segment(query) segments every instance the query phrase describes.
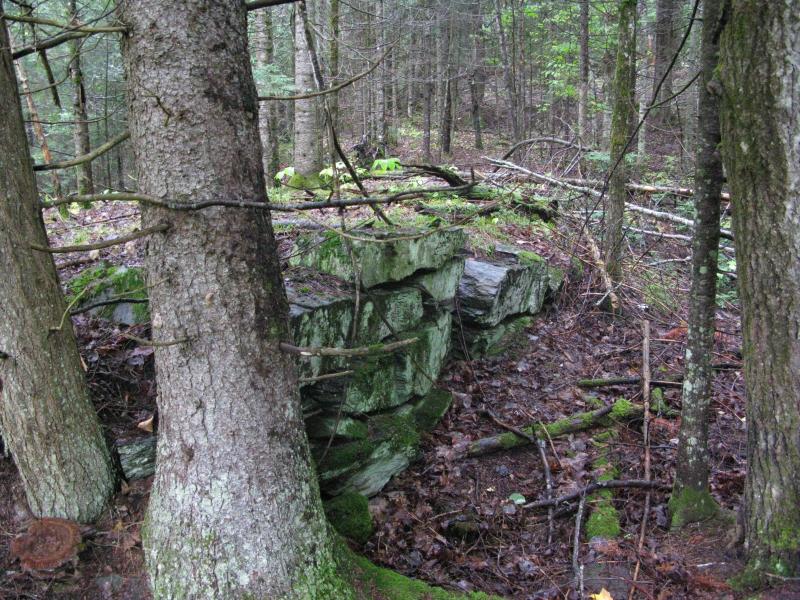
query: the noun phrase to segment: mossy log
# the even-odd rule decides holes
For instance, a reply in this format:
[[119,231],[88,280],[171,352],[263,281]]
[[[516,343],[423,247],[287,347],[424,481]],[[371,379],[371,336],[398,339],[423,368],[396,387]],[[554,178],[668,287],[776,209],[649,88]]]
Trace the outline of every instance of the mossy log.
[[[643,407],[624,399],[618,399],[613,405],[592,411],[575,414],[546,425],[536,424],[520,428],[522,432],[537,438],[553,438],[598,427],[609,427],[619,422],[641,418],[643,414]],[[471,457],[478,456],[500,450],[509,449],[530,444],[530,440],[511,432],[501,434],[480,439],[470,443],[466,451],[466,456]]]

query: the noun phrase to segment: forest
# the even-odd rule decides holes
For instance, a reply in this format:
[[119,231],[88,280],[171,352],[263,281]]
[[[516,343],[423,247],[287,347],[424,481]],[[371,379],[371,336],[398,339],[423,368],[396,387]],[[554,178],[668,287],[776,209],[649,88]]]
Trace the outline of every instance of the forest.
[[800,599],[800,0],[0,0],[0,599],[541,600]]

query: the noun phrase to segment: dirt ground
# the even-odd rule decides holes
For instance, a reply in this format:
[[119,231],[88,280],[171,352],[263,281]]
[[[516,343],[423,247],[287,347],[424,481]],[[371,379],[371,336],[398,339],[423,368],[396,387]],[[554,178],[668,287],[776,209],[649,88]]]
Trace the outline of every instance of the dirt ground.
[[[464,451],[470,441],[534,423],[546,423],[622,397],[637,403],[642,398],[639,384],[585,390],[577,385],[579,379],[640,375],[642,366],[642,318],[651,321],[651,368],[654,379],[678,382],[683,370],[688,264],[678,262],[668,271],[634,276],[620,292],[626,309],[622,317],[613,318],[596,306],[603,289],[589,267],[578,268],[570,256],[588,257],[582,245],[559,227],[551,234],[517,224],[506,227],[505,234],[569,273],[559,298],[524,332],[524,336],[502,356],[450,363],[438,385],[454,393],[455,403],[437,428],[424,439],[422,457],[369,502],[376,526],[373,537],[359,550],[376,563],[450,589],[487,592],[514,599],[577,598],[581,571],[587,594],[604,587],[616,598],[625,598],[632,587],[636,598],[740,598],[725,581],[742,568],[735,517],[741,498],[746,465],[746,444],[738,308],[729,302],[720,310],[713,363],[726,366],[717,373],[710,421],[711,483],[713,496],[734,518],[668,532],[665,491],[650,491],[649,510],[644,514],[646,490],[615,489],[612,502],[620,517],[620,536],[589,545],[582,535],[574,558],[577,502],[560,506],[550,522],[547,512],[523,506],[544,498],[547,492],[542,457],[533,445],[468,459]],[[30,520],[16,468],[8,457],[0,462],[0,598],[148,599],[139,532],[147,502],[150,479],[124,485],[104,519],[84,531],[84,547],[75,561],[52,572],[24,572],[9,553],[9,542]],[[652,480],[671,483],[680,417],[667,412],[653,415],[649,450],[644,447],[641,420],[616,429],[617,435],[601,437],[598,429],[550,440],[546,452],[554,496],[569,493],[593,481],[612,465],[618,479],[643,479],[645,452],[651,453]],[[82,316],[74,320],[95,403],[110,438],[119,440],[142,435],[135,425],[155,413],[152,349],[138,347],[110,323]],[[137,213],[129,206],[105,206],[82,212],[69,220],[46,218],[52,243],[70,244],[78,231],[88,230],[95,239],[137,222]],[[687,257],[687,245],[669,240],[632,242],[633,271],[656,250],[659,260]],[[135,265],[141,262],[142,245],[130,244],[103,250],[101,257],[117,264]],[[481,154],[499,155],[497,147],[482,152],[458,150],[451,161],[465,169],[479,164]],[[664,306],[644,306],[655,276],[674,301]],[[765,592],[766,598],[800,598],[800,587],[788,585]],[[663,388],[667,408],[680,411],[680,388]],[[68,259],[58,259],[64,281],[92,262],[63,267]],[[569,159],[550,154],[542,168],[553,168]],[[459,134],[457,148],[469,148],[469,135]],[[643,544],[639,551],[640,528],[646,516]],[[400,147],[398,154],[408,157],[414,148]],[[286,234],[281,234],[283,252],[290,248]],[[146,338],[146,328],[128,332]]]

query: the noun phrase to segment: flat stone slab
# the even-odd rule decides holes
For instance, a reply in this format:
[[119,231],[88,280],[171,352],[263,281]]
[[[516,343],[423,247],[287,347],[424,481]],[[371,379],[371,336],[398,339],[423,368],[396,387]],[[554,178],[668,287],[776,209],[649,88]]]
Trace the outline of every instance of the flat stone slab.
[[[464,230],[457,228],[442,228],[427,230],[403,229],[390,232],[378,230],[356,230],[349,232],[354,236],[371,241],[348,240],[360,270],[360,277],[363,287],[370,288],[384,283],[401,281],[420,270],[439,269],[463,247],[466,237]],[[289,264],[306,266],[348,281],[354,281],[353,262],[343,239],[334,232],[314,233],[298,235]]]
[[514,254],[507,252],[496,252],[492,260],[467,259],[458,292],[459,311],[463,320],[484,327],[493,327],[509,316],[524,313],[534,314],[540,310],[550,286],[550,270],[545,260],[534,253],[527,252]]

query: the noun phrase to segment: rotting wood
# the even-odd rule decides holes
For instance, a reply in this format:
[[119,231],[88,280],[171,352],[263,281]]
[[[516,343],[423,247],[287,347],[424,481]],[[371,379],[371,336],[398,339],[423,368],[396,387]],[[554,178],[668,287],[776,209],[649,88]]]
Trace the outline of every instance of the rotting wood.
[[465,452],[465,457],[474,457],[501,450],[515,448],[531,444],[531,439],[560,437],[564,435],[603,426],[611,426],[618,422],[633,420],[642,416],[644,407],[632,403],[624,399],[616,400],[614,405],[592,411],[575,414],[545,425],[535,424],[519,428],[527,437],[523,437],[513,432],[504,433],[476,440],[470,443]]

